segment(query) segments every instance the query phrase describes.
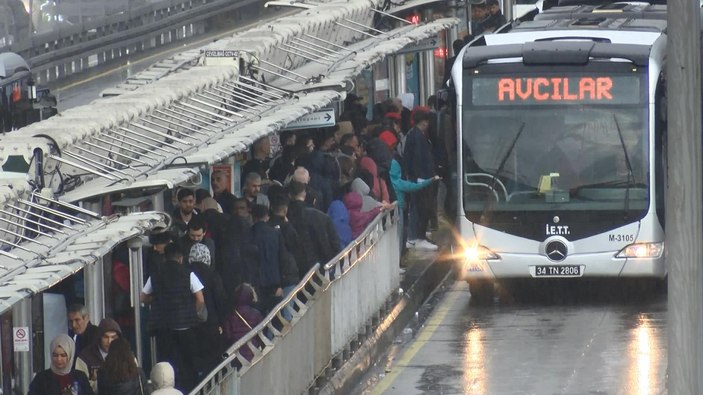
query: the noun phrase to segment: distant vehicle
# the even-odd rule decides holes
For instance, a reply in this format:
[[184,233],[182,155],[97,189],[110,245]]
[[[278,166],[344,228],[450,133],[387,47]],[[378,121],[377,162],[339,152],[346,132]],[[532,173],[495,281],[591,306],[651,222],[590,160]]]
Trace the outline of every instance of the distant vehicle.
[[509,32],[481,36],[464,48],[451,72],[456,90],[459,151],[458,173],[460,178],[457,225],[460,238],[461,276],[470,283],[471,294],[481,298],[493,294],[493,282],[519,279],[603,277],[665,279],[667,271],[664,259],[664,202],[666,134],[666,6],[637,3],[617,3],[612,5],[555,7],[536,15],[534,20],[515,24]]
[[57,113],[57,100],[47,89],[36,87],[29,66],[23,58],[15,53],[6,52],[0,54],[0,132],[3,133],[21,128],[30,124],[50,117]]

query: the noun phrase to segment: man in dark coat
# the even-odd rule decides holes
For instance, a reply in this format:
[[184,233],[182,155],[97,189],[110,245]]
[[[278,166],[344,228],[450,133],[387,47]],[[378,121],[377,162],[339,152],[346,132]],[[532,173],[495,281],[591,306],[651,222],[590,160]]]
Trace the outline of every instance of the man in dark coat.
[[189,255],[191,248],[194,244],[199,243],[206,245],[210,251],[210,255],[212,262],[216,261],[216,247],[214,242],[211,238],[206,236],[207,229],[206,228],[206,224],[204,220],[200,215],[191,220],[187,226],[187,232],[180,240],[183,256],[186,257]]
[[252,243],[258,248],[258,260],[249,265],[245,281],[251,284],[255,287],[260,298],[261,311],[265,314],[269,311],[280,301],[283,294],[280,269],[281,255],[286,252],[285,245],[279,230],[273,228],[268,225],[268,207],[255,203],[252,207],[252,218],[254,222],[251,233]]
[[494,31],[507,23],[507,19],[503,14],[500,7],[498,0],[487,0],[486,4],[487,4],[488,15],[486,19],[482,24],[486,32],[494,32]]
[[288,222],[286,217],[290,200],[284,194],[271,199],[271,215],[267,223],[274,228],[279,230],[286,249],[282,254],[280,267],[281,279],[281,284],[283,288],[283,296],[287,295],[298,283],[300,279],[299,272],[296,261],[296,256],[300,255],[299,250],[301,247],[297,233],[292,225]]
[[223,250],[227,242],[226,239],[226,234],[231,214],[227,214],[219,212],[217,207],[218,203],[212,198],[204,198],[201,204],[201,212],[199,215],[205,223],[205,226],[207,230],[206,235],[208,237],[214,242],[215,252],[217,260],[216,260],[211,256],[212,267],[217,268],[221,267],[223,262]]
[[221,207],[224,213],[231,214],[233,210],[236,197],[231,193],[230,188],[229,180],[226,173],[221,170],[215,170],[211,176],[211,182],[214,198]]
[[341,248],[338,235],[331,219],[325,213],[305,205],[306,185],[292,180],[288,187],[291,200],[288,211],[288,218],[298,234],[301,248],[305,253],[302,261],[295,259],[300,273],[307,273],[316,263],[325,264],[340,252]]
[[213,368],[222,352],[221,329],[231,305],[223,287],[222,281],[218,273],[212,269],[209,249],[204,244],[196,243],[191,247],[188,260],[193,271],[204,286],[203,294],[208,313],[206,322],[195,329],[197,337],[201,339],[199,359],[195,364],[200,372],[207,373]]
[[[408,179],[413,182],[420,182],[431,179],[436,175],[436,170],[431,142],[429,138],[430,113],[423,109],[416,109],[413,114],[414,127],[408,132],[403,154],[404,166]],[[410,210],[407,247],[428,250],[437,250],[437,246],[425,239],[431,215],[436,211],[436,187],[419,190],[410,196]]]
[[463,48],[465,44],[464,40],[460,39],[456,39],[452,44],[453,52],[454,56],[448,58],[445,62],[445,66],[443,80],[441,86],[442,90],[447,87],[447,82],[451,77],[451,71],[459,53]]
[[[68,307],[67,316],[70,328],[69,335],[75,342],[75,355],[78,356],[83,349],[97,341],[98,337],[98,327],[90,322],[90,318],[88,313],[88,309],[83,305],[79,304],[74,304]],[[72,365],[75,367],[75,357]]]
[[203,284],[184,262],[184,258],[179,246],[172,244],[166,247],[166,263],[157,266],[143,288],[141,298],[144,303],[150,303],[152,308],[148,328],[149,332],[156,337],[158,360],[170,362],[176,371],[177,385],[178,389],[185,392],[190,391],[196,385],[196,368],[193,364],[198,353],[198,346],[193,329],[207,318],[203,293]]
[[242,168],[241,174],[244,179],[250,173],[254,172],[260,175],[261,179],[266,180],[268,179],[268,172],[271,160],[270,156],[271,154],[271,145],[269,136],[265,136],[256,140],[253,144],[251,150],[251,157]]
[[172,219],[172,228],[177,235],[177,237],[180,237],[186,233],[188,223],[199,213],[195,209],[195,194],[193,190],[186,188],[180,188],[177,193],[178,206],[171,215]]

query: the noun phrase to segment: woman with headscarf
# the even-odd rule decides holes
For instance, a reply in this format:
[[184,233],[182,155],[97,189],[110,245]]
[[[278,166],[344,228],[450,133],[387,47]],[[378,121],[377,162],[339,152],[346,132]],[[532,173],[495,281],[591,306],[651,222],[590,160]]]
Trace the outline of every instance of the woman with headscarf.
[[203,294],[208,314],[206,321],[195,329],[199,342],[199,353],[194,364],[198,370],[204,373],[215,367],[222,352],[222,324],[226,317],[230,303],[224,290],[223,283],[219,274],[212,268],[210,252],[207,246],[197,242],[190,249],[188,260],[192,270],[204,286]]
[[98,372],[97,379],[98,393],[101,395],[146,395],[146,382],[145,377],[141,369],[137,366],[136,359],[130,348],[129,342],[125,339],[119,338],[110,343],[109,351],[104,364]]
[[89,383],[88,379],[83,372],[74,370],[72,368],[75,351],[75,345],[73,340],[66,334],[60,334],[53,339],[50,344],[51,355],[50,356],[51,362],[50,369],[45,370],[37,374],[30,384],[28,395],[95,395]]

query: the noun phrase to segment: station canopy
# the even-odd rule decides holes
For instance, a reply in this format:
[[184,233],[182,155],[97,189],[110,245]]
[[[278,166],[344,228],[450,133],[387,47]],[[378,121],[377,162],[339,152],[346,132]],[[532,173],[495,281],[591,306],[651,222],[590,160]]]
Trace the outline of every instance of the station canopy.
[[352,0],[341,2],[315,3],[299,12],[202,47],[198,64],[169,74],[151,83],[115,96],[101,98],[88,105],[67,110],[59,115],[0,137],[0,161],[6,162],[11,155],[22,157],[33,175],[35,148],[41,148],[47,182],[63,202],[78,202],[113,192],[169,188],[179,185],[198,185],[201,170],[248,149],[252,142],[261,137],[276,133],[301,117],[345,99],[354,79],[366,68],[403,49],[458,23],[457,18],[445,18],[418,25],[399,20],[401,27],[388,31],[375,30],[372,25],[377,13],[368,0]]
[[32,192],[32,187],[23,179],[5,179],[0,187],[0,315],[22,299],[42,292],[89,265],[95,264],[118,245],[132,238],[142,236],[157,228],[164,228],[170,226],[170,217],[165,213],[147,212],[124,215],[101,216],[88,210]]

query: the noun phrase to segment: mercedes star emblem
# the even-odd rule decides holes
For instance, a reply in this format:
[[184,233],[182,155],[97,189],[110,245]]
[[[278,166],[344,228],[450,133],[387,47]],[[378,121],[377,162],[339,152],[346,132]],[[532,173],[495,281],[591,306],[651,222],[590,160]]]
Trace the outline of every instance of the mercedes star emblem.
[[553,218],[553,222],[555,223],[559,223],[560,221],[560,217],[558,216],[554,216]]
[[567,254],[567,246],[563,242],[559,241],[552,241],[547,244],[545,249],[547,255],[550,260],[557,262],[562,261],[566,258]]

